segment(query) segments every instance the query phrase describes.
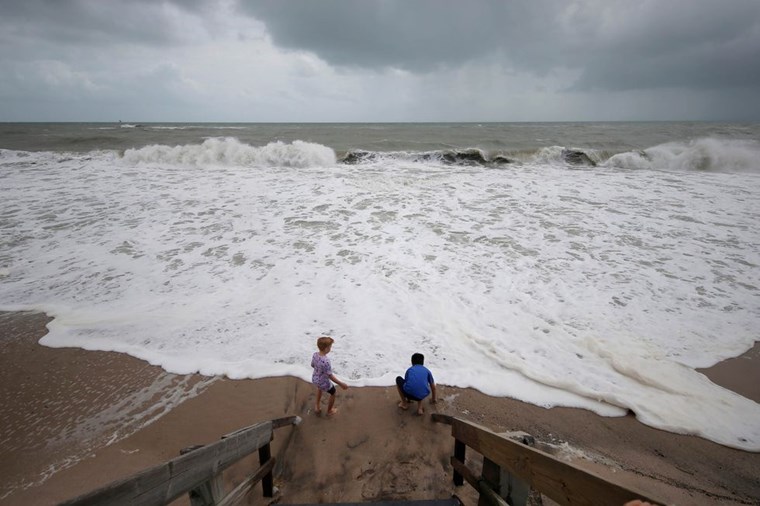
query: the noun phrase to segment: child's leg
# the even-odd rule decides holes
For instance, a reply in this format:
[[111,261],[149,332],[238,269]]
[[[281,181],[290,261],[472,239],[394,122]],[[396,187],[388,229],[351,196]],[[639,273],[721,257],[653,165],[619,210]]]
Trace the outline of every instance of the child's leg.
[[334,407],[336,396],[337,395],[334,393],[330,395],[330,396],[328,404],[328,410],[327,414],[330,415],[335,414],[337,411]]
[[405,410],[408,409],[408,402],[406,397],[403,391],[400,386],[399,388],[397,385],[398,392],[401,400],[399,404],[399,407]]
[[321,408],[320,404],[321,404],[322,391],[321,389],[317,387],[317,393],[316,400],[315,411],[316,415],[321,413]]
[[418,400],[420,401],[417,401],[417,415],[423,415],[424,413],[423,403],[422,400]]
[[398,405],[400,408],[405,410],[408,409],[408,404],[407,399],[402,387],[403,383],[403,379],[399,376],[396,380],[396,384],[399,395],[401,400]]

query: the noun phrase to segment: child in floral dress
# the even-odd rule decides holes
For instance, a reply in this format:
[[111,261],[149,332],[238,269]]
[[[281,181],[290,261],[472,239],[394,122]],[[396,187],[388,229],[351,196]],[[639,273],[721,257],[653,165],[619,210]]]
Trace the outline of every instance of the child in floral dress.
[[330,361],[326,355],[331,351],[331,347],[334,342],[333,338],[326,336],[318,338],[317,343],[319,351],[314,353],[312,357],[311,364],[313,369],[312,382],[317,388],[315,412],[317,415],[321,415],[321,405],[322,393],[326,391],[330,396],[327,413],[328,417],[338,412],[334,406],[336,395],[336,387],[331,382],[331,380],[341,387],[344,391],[348,388],[347,384],[341,381],[333,374]]

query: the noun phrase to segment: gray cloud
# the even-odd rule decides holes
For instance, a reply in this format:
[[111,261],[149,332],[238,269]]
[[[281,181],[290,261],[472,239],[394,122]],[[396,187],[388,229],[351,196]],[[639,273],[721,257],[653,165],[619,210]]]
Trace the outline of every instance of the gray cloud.
[[760,2],[731,0],[724,2],[707,1],[695,2],[658,2],[643,4],[639,9],[622,11],[619,18],[607,22],[607,33],[599,33],[590,58],[583,62],[583,73],[573,89],[590,90],[597,89],[620,90],[672,87],[702,89],[760,87]]
[[437,0],[357,2],[348,0],[324,0],[317,2],[299,0],[283,2],[266,0],[261,2],[241,2],[240,8],[265,23],[276,44],[286,48],[313,51],[330,63],[340,65],[364,67],[389,66],[414,71],[426,71],[439,66],[457,65],[499,51],[517,42],[541,24],[539,17],[552,12],[541,12],[547,4],[541,0],[530,2],[506,2],[498,0],[485,0],[474,2],[463,2],[456,0]]
[[760,119],[760,0],[471,0],[254,0],[23,0],[0,0],[0,121],[56,120],[223,121],[514,121],[664,119]]
[[480,58],[500,58],[504,64],[516,70],[542,75],[555,67],[578,69],[579,79],[568,88],[574,90],[622,90],[670,87],[707,88],[724,86],[757,87],[760,80],[760,5],[756,0],[671,0],[663,2],[533,0],[529,2],[435,0],[359,2],[348,0],[293,0],[287,1],[265,0],[260,2],[242,3],[240,8],[265,22],[275,43],[285,48],[313,51],[331,64],[368,68],[388,66],[424,73],[443,66],[454,66]]
[[48,52],[52,48],[71,50],[82,47],[109,46],[121,44],[134,44],[154,47],[186,43],[191,40],[192,32],[198,25],[187,27],[188,20],[203,15],[206,4],[200,1],[184,2],[157,2],[149,0],[132,0],[127,2],[115,0],[72,0],[68,1],[42,0],[0,1],[0,40],[8,48],[23,40],[33,41]]

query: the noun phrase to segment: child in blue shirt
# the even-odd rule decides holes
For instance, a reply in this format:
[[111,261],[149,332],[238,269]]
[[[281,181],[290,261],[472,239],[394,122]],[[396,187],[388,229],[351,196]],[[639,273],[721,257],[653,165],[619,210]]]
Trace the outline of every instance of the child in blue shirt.
[[432,374],[424,365],[424,356],[420,353],[414,353],[411,358],[412,366],[406,370],[405,377],[397,376],[396,381],[397,387],[401,401],[398,405],[401,409],[406,410],[408,409],[410,401],[417,401],[417,415],[421,415],[425,412],[422,406],[422,400],[432,393],[431,404],[436,404],[436,386]]

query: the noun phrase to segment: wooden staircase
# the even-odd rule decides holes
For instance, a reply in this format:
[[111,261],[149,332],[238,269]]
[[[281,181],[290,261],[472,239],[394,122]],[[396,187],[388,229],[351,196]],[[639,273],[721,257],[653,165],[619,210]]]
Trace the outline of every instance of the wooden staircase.
[[[462,486],[466,482],[479,493],[478,506],[512,506],[541,504],[544,496],[561,505],[600,505],[623,506],[626,502],[638,499],[655,504],[666,504],[648,495],[588,472],[532,447],[529,440],[516,441],[495,433],[486,428],[465,420],[446,415],[432,414],[432,421],[452,426],[454,447],[451,459],[454,486]],[[241,503],[257,483],[261,482],[264,497],[274,497],[273,474],[275,458],[271,456],[270,445],[276,428],[298,425],[302,419],[297,416],[290,416],[249,426],[222,437],[221,441],[205,446],[191,447],[182,451],[179,457],[66,502],[65,506],[142,506],[165,505],[188,493],[192,506],[233,506]],[[224,493],[222,474],[224,469],[258,450],[259,467],[228,493]],[[377,502],[372,506],[464,506],[456,496],[447,499]],[[479,474],[466,465],[466,451],[468,447],[482,456],[482,470]],[[368,503],[341,503],[333,506],[359,505]]]

